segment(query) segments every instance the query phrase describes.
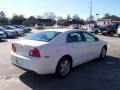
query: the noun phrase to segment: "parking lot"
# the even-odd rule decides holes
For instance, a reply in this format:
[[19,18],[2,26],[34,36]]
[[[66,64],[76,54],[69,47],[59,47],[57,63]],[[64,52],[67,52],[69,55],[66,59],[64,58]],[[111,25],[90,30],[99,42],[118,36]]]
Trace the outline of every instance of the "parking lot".
[[14,39],[9,39],[2,41],[0,41],[0,83],[0,90],[32,90],[30,89],[37,90],[120,90],[120,42],[120,37],[108,37],[100,35],[98,35],[98,37],[108,42],[108,51],[107,56],[105,60],[100,60],[98,59],[81,65],[73,69],[71,74],[67,77],[63,79],[58,79],[56,78],[52,75],[38,75],[34,73],[30,72],[26,72],[18,68],[17,68],[11,64],[10,55],[11,47],[11,43],[18,40],[24,39],[24,36]]

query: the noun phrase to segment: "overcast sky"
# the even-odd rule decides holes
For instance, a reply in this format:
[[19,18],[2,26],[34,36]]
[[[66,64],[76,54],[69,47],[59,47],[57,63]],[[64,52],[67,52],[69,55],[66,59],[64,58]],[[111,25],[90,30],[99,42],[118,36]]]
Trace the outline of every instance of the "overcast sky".
[[[72,17],[74,14],[78,14],[81,18],[85,19],[89,16],[89,12],[90,0],[0,0],[0,11],[4,11],[7,17],[12,17],[12,15],[16,13],[16,14],[20,15],[19,14],[25,15],[23,16],[28,17],[34,15],[34,16],[41,15],[41,16],[46,12],[53,12],[58,16],[66,17],[69,13]],[[120,16],[120,0],[93,0],[93,14],[96,18],[96,13],[97,13],[101,14],[98,16],[101,17],[106,13],[114,14]]]

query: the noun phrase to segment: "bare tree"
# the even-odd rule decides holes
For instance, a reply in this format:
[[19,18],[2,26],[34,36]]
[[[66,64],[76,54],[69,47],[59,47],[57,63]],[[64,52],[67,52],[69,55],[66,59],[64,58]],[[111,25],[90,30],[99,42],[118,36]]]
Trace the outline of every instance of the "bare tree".
[[0,13],[0,25],[4,25],[8,24],[8,18],[6,18],[6,16],[4,12],[2,10]]
[[42,16],[38,15],[37,16],[36,18],[38,19],[42,19]]
[[10,23],[15,25],[18,24],[16,25],[24,24],[22,23],[26,20],[24,16],[25,15],[20,15],[14,14],[11,20],[10,19]]
[[68,13],[67,20],[68,21],[72,20],[70,15]]
[[55,20],[56,19],[56,15],[52,12],[46,12],[45,14],[44,12],[44,16],[46,19],[50,19]]
[[107,13],[103,16],[108,17],[111,15],[108,13]]
[[75,20],[80,21],[80,17],[76,14],[73,16],[73,20]]
[[5,13],[2,11],[0,13],[0,17],[1,19],[6,17]]

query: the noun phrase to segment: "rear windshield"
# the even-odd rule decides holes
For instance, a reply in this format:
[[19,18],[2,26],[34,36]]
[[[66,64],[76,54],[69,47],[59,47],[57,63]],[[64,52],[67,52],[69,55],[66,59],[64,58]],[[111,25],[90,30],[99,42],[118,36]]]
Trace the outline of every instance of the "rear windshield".
[[33,34],[30,36],[26,37],[26,39],[38,41],[42,41],[49,42],[50,41],[62,32],[50,31],[43,31],[41,32],[40,32]]

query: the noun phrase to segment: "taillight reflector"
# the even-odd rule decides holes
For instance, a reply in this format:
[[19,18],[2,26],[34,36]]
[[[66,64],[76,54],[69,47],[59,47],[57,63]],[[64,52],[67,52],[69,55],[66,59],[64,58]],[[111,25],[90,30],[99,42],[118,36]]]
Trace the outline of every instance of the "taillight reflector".
[[34,48],[34,49],[29,51],[29,56],[38,57],[40,57],[40,50],[39,52],[38,48]]

